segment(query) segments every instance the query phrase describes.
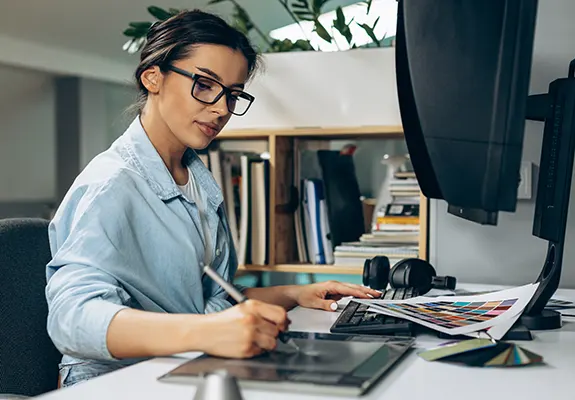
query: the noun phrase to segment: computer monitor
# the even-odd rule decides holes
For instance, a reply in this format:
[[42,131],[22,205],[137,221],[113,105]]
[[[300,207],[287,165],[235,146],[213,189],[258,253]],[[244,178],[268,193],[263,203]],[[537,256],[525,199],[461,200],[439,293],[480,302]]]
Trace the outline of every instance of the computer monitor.
[[551,82],[548,94],[528,96],[538,0],[398,0],[398,17],[396,43],[396,70],[399,102],[406,143],[422,193],[429,198],[446,200],[449,213],[482,224],[496,225],[499,212],[515,212],[526,119],[544,121],[541,160],[532,234],[549,242],[543,269],[538,279],[539,287],[531,303],[527,306],[522,321],[529,327],[535,329],[555,328],[561,325],[560,315],[543,309],[559,284],[575,146],[575,61],[569,66],[568,76]]

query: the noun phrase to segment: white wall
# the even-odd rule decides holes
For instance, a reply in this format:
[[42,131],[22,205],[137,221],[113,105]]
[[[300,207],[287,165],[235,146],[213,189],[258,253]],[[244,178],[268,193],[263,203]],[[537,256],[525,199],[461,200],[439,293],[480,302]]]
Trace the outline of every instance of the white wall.
[[122,85],[111,83],[104,84],[105,90],[105,95],[104,100],[106,108],[106,123],[108,135],[108,143],[111,143],[122,134],[132,121],[135,115],[132,113],[128,112],[128,108],[136,101],[137,95],[137,88],[134,86]]
[[[0,66],[0,216],[7,216],[31,212],[38,209],[38,204],[52,202],[56,195],[56,180],[55,95],[54,76],[47,73],[4,65]],[[129,86],[82,78],[80,89],[81,134],[80,141],[80,163],[82,168],[97,154],[107,148],[124,130],[131,120],[123,111],[134,101],[135,89]]]
[[50,74],[0,65],[0,202],[51,200],[55,195],[55,120],[54,109],[55,105],[53,80]]
[[92,158],[109,147],[112,142],[123,133],[131,121],[131,117],[126,113],[126,109],[130,106],[135,99],[136,89],[130,86],[87,79],[82,79],[81,88],[81,136],[80,140],[81,154],[81,168],[85,167]]
[[[445,201],[433,201],[431,211],[431,260],[440,274],[456,275],[459,281],[513,284],[521,284],[530,282],[536,279],[542,266],[546,249],[545,243],[531,235],[535,199],[519,202],[516,213],[510,214],[500,214],[500,221],[497,227],[480,226],[447,214]],[[575,11],[575,2],[571,0],[557,0],[553,1],[540,1],[538,13],[530,93],[542,93],[547,91],[549,83],[557,78],[566,76],[569,61],[575,57],[575,26],[572,21]],[[569,212],[563,275],[561,286],[575,287],[575,233],[575,190],[571,190],[571,208]],[[527,121],[523,159],[539,164],[543,123]]]
[[105,86],[100,82],[89,79],[82,79],[80,86],[80,111],[81,115],[80,124],[80,152],[80,162],[81,168],[85,167],[91,159],[106,148],[108,143],[107,131],[106,127],[107,123],[107,111],[105,103],[105,97],[106,93]]
[[[247,115],[231,119],[228,125],[228,129],[239,129],[270,128],[274,129],[289,128],[369,126],[379,125],[400,126],[401,122],[398,104],[395,77],[395,48],[374,48],[337,52],[297,52],[265,54],[263,58],[264,67],[247,86],[246,90],[256,98]],[[356,74],[362,74],[359,79]]]

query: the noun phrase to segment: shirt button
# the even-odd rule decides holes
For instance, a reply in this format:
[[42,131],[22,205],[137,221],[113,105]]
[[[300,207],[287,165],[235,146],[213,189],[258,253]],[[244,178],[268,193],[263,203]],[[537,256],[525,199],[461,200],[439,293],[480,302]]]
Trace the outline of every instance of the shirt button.
[[220,256],[221,252],[221,249],[216,249],[216,256]]

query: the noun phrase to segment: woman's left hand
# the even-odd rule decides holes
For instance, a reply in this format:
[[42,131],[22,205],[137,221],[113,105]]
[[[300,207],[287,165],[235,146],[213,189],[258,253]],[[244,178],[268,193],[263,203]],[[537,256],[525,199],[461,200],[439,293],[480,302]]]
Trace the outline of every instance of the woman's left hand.
[[315,308],[329,311],[333,311],[337,310],[337,300],[347,296],[352,296],[357,298],[368,299],[381,296],[381,292],[360,285],[333,281],[324,282],[300,286],[295,299],[300,306],[310,308]]

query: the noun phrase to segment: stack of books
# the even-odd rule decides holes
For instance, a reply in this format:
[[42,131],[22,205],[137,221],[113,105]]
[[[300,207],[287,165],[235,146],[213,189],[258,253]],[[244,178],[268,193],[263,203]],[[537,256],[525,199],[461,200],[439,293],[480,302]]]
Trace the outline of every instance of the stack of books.
[[374,237],[380,240],[384,240],[388,243],[411,244],[417,244],[419,240],[419,235],[420,221],[419,217],[420,203],[420,189],[416,178],[414,172],[397,172],[389,186],[390,193],[392,197],[392,201],[381,209],[376,211],[376,216],[372,229],[371,236],[367,236],[365,239],[374,241]]
[[404,258],[414,258],[419,256],[419,239],[420,221],[419,217],[420,189],[414,173],[401,171],[395,174],[393,181],[388,185],[392,199],[391,203],[387,204],[379,210],[375,210],[376,214],[370,233],[363,234],[357,242],[343,243],[335,248],[334,254],[335,264],[350,265],[362,265],[366,259],[384,255],[390,258],[392,264]]

